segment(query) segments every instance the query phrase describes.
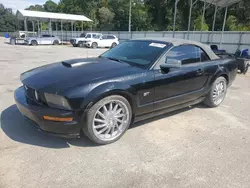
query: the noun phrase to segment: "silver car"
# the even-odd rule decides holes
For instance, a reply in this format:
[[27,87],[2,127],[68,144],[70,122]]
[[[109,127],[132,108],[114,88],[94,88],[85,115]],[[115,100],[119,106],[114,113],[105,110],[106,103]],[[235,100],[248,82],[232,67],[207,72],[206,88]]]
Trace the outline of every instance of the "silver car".
[[25,44],[30,45],[34,45],[32,46],[39,45],[57,45],[61,44],[61,40],[57,37],[52,35],[40,35],[42,36],[34,37],[30,37],[25,39],[24,42]]

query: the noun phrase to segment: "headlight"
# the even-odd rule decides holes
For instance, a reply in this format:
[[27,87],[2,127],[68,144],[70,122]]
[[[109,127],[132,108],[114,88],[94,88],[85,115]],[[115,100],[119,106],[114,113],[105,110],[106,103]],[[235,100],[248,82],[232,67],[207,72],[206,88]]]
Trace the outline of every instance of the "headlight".
[[70,106],[68,102],[64,97],[57,95],[45,93],[44,96],[45,94],[46,101],[49,106],[53,108],[63,109],[64,110],[71,110]]

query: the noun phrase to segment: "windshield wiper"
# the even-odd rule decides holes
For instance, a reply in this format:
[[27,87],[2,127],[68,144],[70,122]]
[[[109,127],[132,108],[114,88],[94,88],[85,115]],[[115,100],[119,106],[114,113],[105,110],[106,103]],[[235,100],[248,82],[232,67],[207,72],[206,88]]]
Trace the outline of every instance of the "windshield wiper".
[[121,63],[125,63],[123,61],[117,58],[109,57],[104,57],[110,60],[116,61]]

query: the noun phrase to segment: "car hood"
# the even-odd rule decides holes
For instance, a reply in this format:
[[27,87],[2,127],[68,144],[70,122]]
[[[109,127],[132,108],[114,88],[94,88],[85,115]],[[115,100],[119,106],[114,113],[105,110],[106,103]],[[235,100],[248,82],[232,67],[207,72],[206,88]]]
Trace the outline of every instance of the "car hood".
[[102,58],[87,58],[85,59],[79,59],[69,60],[57,63],[51,64],[36,68],[21,74],[21,81],[26,85],[30,87],[39,91],[50,93],[59,93],[64,91],[75,86],[80,85],[88,84],[94,81],[107,79],[135,73],[143,70],[143,69],[129,65],[130,64],[122,63]]

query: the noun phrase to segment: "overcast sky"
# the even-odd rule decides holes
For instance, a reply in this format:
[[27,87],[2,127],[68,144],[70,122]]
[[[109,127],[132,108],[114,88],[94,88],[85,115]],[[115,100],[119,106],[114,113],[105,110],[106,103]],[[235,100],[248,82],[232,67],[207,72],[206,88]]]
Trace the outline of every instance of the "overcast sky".
[[[47,0],[0,0],[0,4],[1,2],[5,7],[10,8],[12,8],[14,11],[18,9],[24,9],[30,6],[30,5],[39,4],[43,5],[46,1]],[[59,0],[52,0],[57,3],[58,3]]]

